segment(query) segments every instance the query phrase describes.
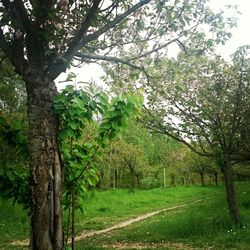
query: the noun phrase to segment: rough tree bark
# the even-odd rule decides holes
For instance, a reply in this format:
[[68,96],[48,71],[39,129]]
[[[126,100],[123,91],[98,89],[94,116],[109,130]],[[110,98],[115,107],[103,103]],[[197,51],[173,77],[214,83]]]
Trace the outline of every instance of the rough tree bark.
[[63,240],[62,223],[61,208],[60,204],[62,187],[62,170],[60,162],[60,158],[59,149],[57,141],[57,120],[53,113],[52,100],[56,93],[56,88],[54,83],[44,78],[38,70],[34,69],[25,78],[27,93],[27,98],[29,129],[29,142],[30,164],[30,170],[31,174],[30,185],[31,197],[30,201],[32,234],[30,238],[31,240],[31,249],[42,249],[46,250],[55,249],[63,249]]
[[226,193],[227,201],[231,217],[237,225],[241,225],[241,221],[238,207],[236,197],[234,185],[232,168],[230,156],[229,155],[225,155],[224,159],[223,170],[224,178]]

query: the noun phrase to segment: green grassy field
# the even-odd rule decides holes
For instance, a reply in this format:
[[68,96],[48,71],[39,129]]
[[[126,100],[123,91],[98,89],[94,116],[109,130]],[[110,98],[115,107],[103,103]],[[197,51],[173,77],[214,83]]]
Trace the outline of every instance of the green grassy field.
[[[86,239],[76,243],[76,249],[119,249],[120,246],[127,246],[127,249],[137,249],[141,247],[147,249],[250,249],[250,183],[241,183],[237,185],[237,192],[241,209],[244,225],[242,229],[234,227],[228,213],[224,189],[222,186],[217,187],[211,186],[202,188],[197,186],[169,188],[165,189],[143,190],[136,190],[133,192],[125,190],[93,191],[86,193],[84,208],[84,214],[77,213],[77,218],[76,225],[78,233],[84,230],[93,230],[105,228],[115,223],[147,212],[190,202],[199,199],[203,199],[202,202],[160,214],[122,229],[112,231],[112,232]],[[14,206],[9,202],[0,200],[0,249],[23,249],[20,247],[13,247],[9,245],[14,240],[24,239],[28,238],[29,229],[27,221],[27,216],[20,206]]]
[[[120,245],[128,246],[128,249],[136,249],[140,247],[146,247],[143,249],[229,249],[250,250],[250,184],[243,183],[237,185],[237,192],[244,226],[241,228],[236,228],[233,224],[228,213],[224,190],[222,187],[205,187],[207,188],[192,187],[188,188],[182,192],[178,189],[176,195],[180,192],[184,194],[183,201],[196,192],[196,197],[208,198],[202,202],[170,212],[168,212],[155,216],[141,222],[135,223],[124,229],[119,229],[107,234],[86,240],[77,243],[77,249],[113,249],[118,249]],[[171,191],[175,194],[175,190],[166,190],[166,194]]]
[[206,198],[215,196],[221,192],[221,188],[211,187],[205,187],[191,186],[187,188],[182,186],[176,188],[145,190],[136,190],[132,192],[128,190],[93,191],[86,194],[84,209],[84,214],[78,213],[77,225],[78,230],[102,229],[119,221],[154,210],[173,206],[196,200],[202,198]]

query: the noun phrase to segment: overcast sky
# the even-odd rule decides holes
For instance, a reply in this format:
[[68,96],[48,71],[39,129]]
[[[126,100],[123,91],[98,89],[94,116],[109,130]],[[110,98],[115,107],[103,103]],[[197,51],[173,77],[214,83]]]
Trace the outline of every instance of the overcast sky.
[[[229,5],[238,5],[238,10],[242,13],[239,15],[239,19],[238,23],[237,28],[234,28],[231,32],[233,37],[223,46],[219,46],[217,51],[224,57],[229,60],[230,55],[235,52],[236,49],[240,46],[250,44],[250,0],[210,0],[210,4],[211,8],[217,11],[221,10],[226,11],[224,6]],[[102,74],[101,67],[94,64],[84,67],[75,71],[78,74],[77,81],[85,81],[94,80],[97,82],[101,82],[100,78]],[[66,74],[62,74],[58,80],[66,79]],[[63,88],[66,84],[58,84],[59,89]]]
[[225,45],[218,48],[218,52],[223,56],[228,59],[231,54],[240,46],[245,45],[250,45],[250,1],[248,0],[210,0],[210,4],[212,8],[224,10],[225,10],[224,6],[227,5],[238,5],[238,9],[241,13],[241,15],[239,15],[239,19],[238,24],[236,28],[232,29],[232,37]]

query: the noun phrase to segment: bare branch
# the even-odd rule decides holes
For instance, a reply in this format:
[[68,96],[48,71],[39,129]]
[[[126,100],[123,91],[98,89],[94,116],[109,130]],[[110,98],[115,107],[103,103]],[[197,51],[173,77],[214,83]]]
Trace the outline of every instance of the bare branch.
[[171,40],[168,42],[162,45],[157,47],[157,48],[151,50],[145,53],[132,58],[129,60],[135,60],[140,58],[145,57],[164,48],[165,48],[171,44],[178,41],[178,38],[174,38],[176,39]]
[[153,114],[145,107],[145,112],[147,112],[149,114],[150,120],[145,119],[140,121],[147,127],[147,128],[155,132],[167,135],[180,142],[184,144],[188,147],[194,152],[200,155],[205,156],[212,156],[215,154],[208,152],[206,152],[204,148],[205,147],[200,147],[200,150],[196,148],[193,144],[182,137],[180,136],[178,130],[176,133],[170,130],[173,128],[168,128],[168,127],[163,125],[161,122],[154,118]]
[[90,63],[92,62],[89,60],[99,60],[111,62],[119,64],[123,64],[128,66],[132,68],[133,69],[139,70],[139,71],[144,73],[147,79],[148,83],[149,83],[151,77],[147,72],[143,66],[139,66],[135,64],[131,63],[129,59],[123,59],[116,57],[106,56],[91,54],[85,54],[77,53],[76,55],[77,59],[81,58],[83,61],[87,59],[89,64]]
[[117,57],[105,56],[92,54],[88,54],[76,53],[76,57],[82,59],[84,62],[84,59],[88,59],[99,60],[107,61],[116,63],[123,64],[127,65],[134,69],[137,69],[141,71],[144,71],[144,68],[135,64],[131,63],[129,59],[122,59]]

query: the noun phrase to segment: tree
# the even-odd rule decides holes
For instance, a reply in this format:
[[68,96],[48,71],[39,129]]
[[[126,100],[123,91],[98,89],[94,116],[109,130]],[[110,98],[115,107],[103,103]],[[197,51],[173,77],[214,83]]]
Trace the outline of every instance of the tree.
[[189,154],[188,159],[189,157],[188,161],[191,166],[191,171],[200,175],[201,184],[204,188],[205,184],[205,178],[204,180],[205,175],[211,164],[211,159],[208,158],[194,153],[191,151]]
[[195,152],[204,156],[213,156],[219,164],[224,175],[227,198],[230,213],[235,223],[240,225],[241,221],[235,195],[233,180],[232,165],[238,162],[249,160],[249,142],[248,137],[250,129],[249,111],[250,105],[248,98],[250,93],[249,82],[250,71],[249,62],[249,47],[246,46],[239,49],[234,55],[232,63],[225,62],[222,58],[218,57],[209,58],[206,56],[192,55],[194,56],[179,55],[178,60],[166,60],[165,66],[168,70],[169,74],[165,81],[157,82],[152,86],[158,91],[153,91],[149,99],[151,109],[150,111],[149,124],[158,131],[166,134],[182,142]]
[[[105,2],[100,0],[84,1],[62,0],[57,2],[37,0],[24,2],[20,0],[1,0],[0,11],[1,28],[0,33],[0,47],[13,65],[16,71],[24,80],[27,92],[27,110],[29,127],[28,134],[30,173],[31,177],[30,184],[31,197],[30,201],[31,211],[31,249],[63,249],[63,243],[61,197],[63,181],[63,165],[61,160],[57,138],[58,134],[58,124],[56,115],[53,113],[52,102],[57,93],[54,80],[69,67],[70,63],[75,64],[77,59],[79,63],[88,63],[102,60],[127,65],[138,71],[145,71],[143,64],[143,57],[153,53],[156,58],[160,55],[160,51],[172,43],[176,43],[181,46],[195,34],[198,26],[202,23],[208,24],[213,32],[220,33],[220,38],[229,35],[221,25],[223,24],[221,15],[213,14],[206,5],[206,1],[186,0],[171,2],[143,0],[136,2],[129,0]],[[130,57],[127,49],[137,53]],[[124,48],[118,52],[117,48]],[[215,16],[218,21],[214,21]]]
[[140,180],[145,173],[148,166],[147,158],[143,149],[143,148],[138,145],[130,143],[128,143],[123,139],[118,140],[110,144],[109,152],[106,157],[106,160],[110,166],[110,168],[114,187],[121,187],[122,181],[129,174],[128,183],[132,190],[137,187],[140,187]]

